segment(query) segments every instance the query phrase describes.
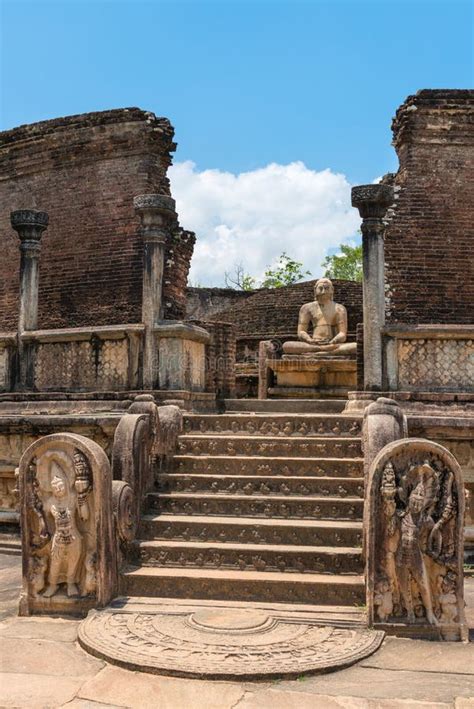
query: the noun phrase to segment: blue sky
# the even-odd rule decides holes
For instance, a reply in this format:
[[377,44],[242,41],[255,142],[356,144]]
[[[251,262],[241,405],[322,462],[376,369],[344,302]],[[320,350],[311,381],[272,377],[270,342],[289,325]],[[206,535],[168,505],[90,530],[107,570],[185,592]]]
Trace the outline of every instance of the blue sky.
[[[169,117],[175,127],[179,147],[174,161],[188,164],[188,173],[196,179],[210,170],[235,176],[260,170],[272,163],[282,166],[302,162],[309,172],[343,174],[348,184],[369,182],[398,165],[391,145],[390,121],[398,105],[418,88],[471,87],[473,82],[472,3],[459,0],[386,0],[321,2],[317,0],[147,0],[63,0],[59,2],[1,0],[1,129],[67,114],[135,105]],[[193,214],[193,207],[182,194],[184,212]],[[344,226],[340,238],[349,238]]]

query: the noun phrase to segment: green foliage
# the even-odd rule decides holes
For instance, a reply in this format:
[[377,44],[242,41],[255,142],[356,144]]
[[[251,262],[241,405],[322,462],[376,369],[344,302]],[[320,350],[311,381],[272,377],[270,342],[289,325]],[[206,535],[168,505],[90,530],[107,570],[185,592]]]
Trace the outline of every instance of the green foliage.
[[244,274],[242,280],[242,290],[246,291],[250,291],[256,289],[256,279],[248,274]]
[[232,289],[248,291],[258,288],[277,288],[293,284],[306,277],[312,274],[308,271],[302,271],[302,263],[295,261],[284,252],[280,256],[276,267],[272,269],[269,265],[265,272],[264,280],[258,285],[256,278],[245,272],[243,264],[241,263],[236,264],[232,272],[225,272],[225,286]]
[[341,253],[331,256],[327,256],[321,265],[325,270],[324,276],[329,278],[362,282],[362,245],[353,246],[341,244],[339,248]]
[[266,288],[277,288],[290,285],[295,283],[312,274],[308,271],[302,271],[303,264],[294,260],[284,252],[280,256],[278,263],[274,269],[267,267],[261,287]]
[[225,287],[237,290],[251,291],[257,288],[256,279],[249,274],[245,272],[243,264],[241,263],[235,265],[232,273],[228,272],[225,272]]

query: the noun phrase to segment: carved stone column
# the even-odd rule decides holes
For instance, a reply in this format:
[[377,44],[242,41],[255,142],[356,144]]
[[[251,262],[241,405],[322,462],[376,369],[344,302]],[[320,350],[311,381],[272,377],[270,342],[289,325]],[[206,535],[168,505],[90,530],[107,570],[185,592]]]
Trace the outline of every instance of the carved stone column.
[[143,384],[144,388],[152,389],[156,382],[156,372],[155,351],[153,329],[162,318],[162,288],[165,246],[169,221],[175,214],[175,202],[170,196],[155,194],[145,194],[134,197],[134,206],[141,222],[139,232],[143,240],[143,279],[142,302],[142,321],[145,325],[144,361],[143,366]]
[[20,210],[11,212],[11,225],[20,238],[20,250],[21,254],[20,267],[20,296],[19,329],[20,333],[26,330],[33,330],[37,328],[39,269],[39,256],[41,248],[41,239],[43,231],[47,228],[49,219],[47,212],[28,209],[30,210]]
[[380,391],[383,385],[382,356],[382,343],[381,330],[385,321],[384,268],[384,247],[383,238],[384,228],[383,219],[388,208],[394,202],[393,188],[387,185],[376,184],[359,186],[352,188],[352,205],[357,208],[362,218],[363,262],[363,309],[364,331],[364,389],[371,391]]

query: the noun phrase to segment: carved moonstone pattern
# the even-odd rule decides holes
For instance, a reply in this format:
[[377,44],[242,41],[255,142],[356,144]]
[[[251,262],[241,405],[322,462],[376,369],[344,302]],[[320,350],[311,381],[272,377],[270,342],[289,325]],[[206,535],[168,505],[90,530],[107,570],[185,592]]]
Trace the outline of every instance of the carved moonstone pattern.
[[384,627],[389,626],[415,636],[428,636],[448,640],[467,640],[467,629],[464,613],[463,582],[463,547],[464,487],[460,466],[452,454],[442,446],[424,439],[408,438],[387,444],[375,458],[369,470],[367,507],[367,602],[370,625]]
[[175,610],[158,606],[151,612],[131,612],[109,609],[103,612],[92,611],[80,626],[78,638],[83,648],[96,656],[129,669],[189,677],[211,677],[217,679],[292,677],[307,673],[327,672],[349,666],[375,652],[383,641],[383,633],[379,631],[339,628],[317,625],[305,619],[277,617],[267,611],[221,608]]

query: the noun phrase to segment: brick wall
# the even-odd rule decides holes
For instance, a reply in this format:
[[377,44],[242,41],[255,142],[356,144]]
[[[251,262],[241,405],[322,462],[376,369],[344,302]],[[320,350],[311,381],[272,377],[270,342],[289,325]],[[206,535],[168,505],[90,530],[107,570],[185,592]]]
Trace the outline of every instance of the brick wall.
[[388,322],[453,324],[473,322],[474,301],[474,90],[423,90],[408,98],[398,110],[393,123],[394,145],[399,158],[400,167],[393,181],[397,196],[394,210],[385,233],[385,249]]
[[[284,334],[292,334],[296,336],[299,310],[304,303],[314,300],[314,287],[316,280],[306,282],[275,289],[261,289],[252,296],[225,310],[219,312],[219,319],[233,324],[238,337],[258,335],[264,337],[277,337]],[[334,280],[335,300],[346,307],[348,314],[348,328],[350,332],[355,333],[357,323],[362,321],[362,284],[350,281],[342,281]]]
[[186,318],[209,318],[214,315],[233,306],[254,295],[255,291],[247,291],[235,290],[230,288],[208,287],[187,287],[186,310]]
[[[10,211],[22,208],[39,208],[49,212],[50,226],[43,235],[40,265],[39,324],[40,328],[112,324],[141,321],[142,252],[132,198],[139,193],[155,192],[171,194],[166,172],[176,146],[173,140],[174,131],[168,120],[136,108],[130,108],[67,117],[20,127],[0,134],[0,243],[2,254],[0,265],[0,330],[16,329],[18,316],[19,251],[17,234],[10,228]],[[194,234],[181,230],[176,219],[167,247],[167,263],[164,275],[164,298],[166,317],[184,317],[186,279],[194,243]]]

